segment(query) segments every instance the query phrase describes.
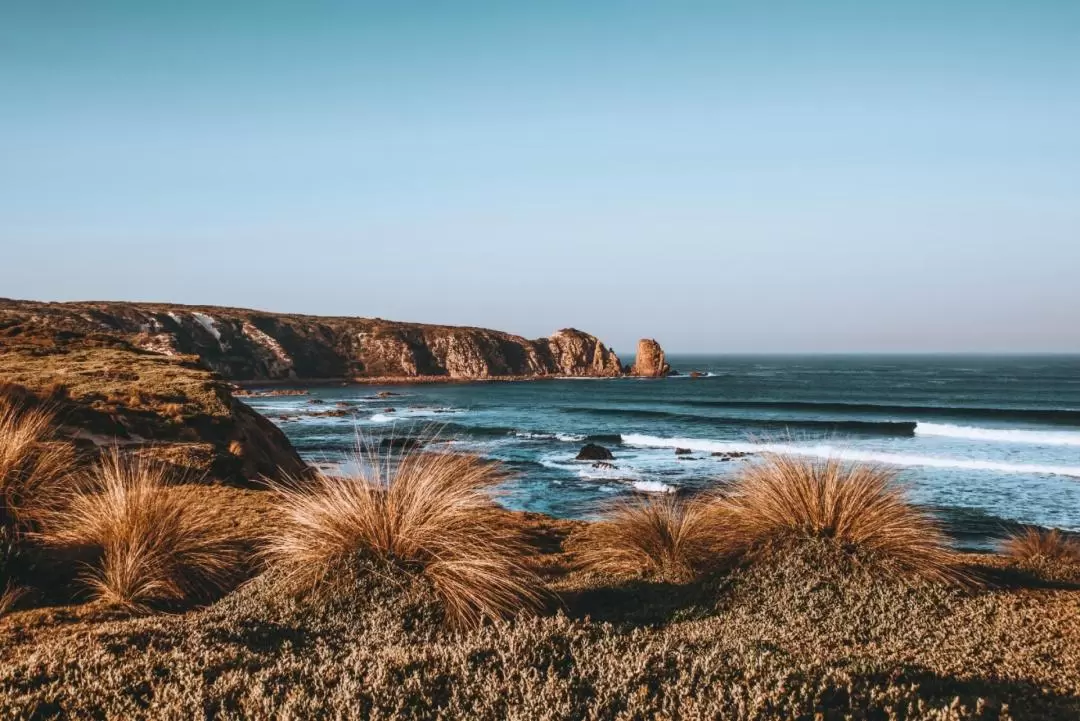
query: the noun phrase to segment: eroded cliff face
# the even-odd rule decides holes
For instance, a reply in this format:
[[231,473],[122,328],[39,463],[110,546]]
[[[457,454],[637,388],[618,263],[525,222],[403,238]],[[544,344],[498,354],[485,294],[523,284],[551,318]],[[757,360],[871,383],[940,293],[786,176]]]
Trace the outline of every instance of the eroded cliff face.
[[486,329],[391,322],[377,319],[283,315],[240,309],[128,303],[39,303],[23,301],[0,301],[0,338],[48,339],[61,344],[109,343],[122,342],[148,352],[170,356],[196,356],[201,364],[227,379],[242,381],[267,380],[441,376],[456,379],[509,377],[588,376],[620,376],[621,368],[617,355],[593,336],[575,329],[562,329],[548,338],[534,340]]
[[[575,329],[564,329],[536,341],[487,329],[399,323],[373,319],[281,315],[241,309],[108,302],[44,303],[0,299],[0,389],[17,387],[58,407],[65,434],[80,443],[103,447],[115,443],[155,456],[197,477],[234,483],[260,483],[264,478],[303,473],[305,465],[279,429],[234,397],[226,380],[249,381],[430,377],[452,379],[525,378],[564,376],[614,377],[623,374],[618,356],[595,337]],[[636,370],[653,376],[667,373],[662,351],[653,343],[639,354]]]

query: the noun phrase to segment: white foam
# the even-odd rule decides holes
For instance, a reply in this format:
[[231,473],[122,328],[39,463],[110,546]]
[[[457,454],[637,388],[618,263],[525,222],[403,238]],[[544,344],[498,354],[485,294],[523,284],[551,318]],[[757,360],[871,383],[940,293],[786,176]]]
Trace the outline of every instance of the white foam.
[[579,477],[586,480],[629,480],[638,476],[636,471],[616,466],[610,468],[595,465],[593,466],[581,467],[576,469]]
[[994,442],[1051,445],[1080,446],[1080,432],[1070,431],[1043,431],[951,425],[918,422],[914,434],[921,436],[944,437]]
[[529,440],[557,440],[565,442],[579,442],[585,440],[585,436],[581,435],[564,433],[552,433],[521,431],[516,431],[513,435],[518,438]]
[[635,489],[647,493],[672,493],[676,490],[674,487],[664,483],[655,481],[635,481],[632,484]]
[[542,457],[537,459],[538,463],[546,468],[565,471],[570,469],[569,464],[557,461],[549,457],[548,458]]
[[802,445],[779,443],[764,443],[730,442],[684,438],[664,438],[639,434],[627,434],[623,436],[624,444],[643,447],[675,448],[679,447],[704,452],[765,452],[858,462],[905,466],[940,468],[951,468],[1021,474],[1046,475],[1059,475],[1080,478],[1080,466],[1062,466],[926,456],[860,450],[824,445]]
[[554,434],[529,432],[523,431],[517,431],[513,433],[515,437],[530,440],[550,440],[555,438]]
[[376,423],[388,423],[400,420],[402,421],[419,418],[436,417],[445,415],[458,414],[464,412],[463,410],[450,408],[436,408],[434,409],[403,409],[390,413],[376,413],[369,418],[370,421]]

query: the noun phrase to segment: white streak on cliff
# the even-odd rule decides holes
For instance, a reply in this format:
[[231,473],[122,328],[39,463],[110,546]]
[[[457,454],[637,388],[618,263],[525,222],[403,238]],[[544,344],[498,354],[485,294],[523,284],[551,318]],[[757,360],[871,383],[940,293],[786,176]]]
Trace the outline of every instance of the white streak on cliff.
[[251,341],[270,352],[267,364],[268,375],[272,377],[280,377],[284,375],[293,375],[293,361],[283,348],[278,341],[249,322],[245,320],[242,325],[242,331]]
[[198,312],[193,312],[192,315],[197,322],[208,332],[215,338],[223,351],[225,348],[221,341],[221,335],[215,325],[215,321],[211,316]]

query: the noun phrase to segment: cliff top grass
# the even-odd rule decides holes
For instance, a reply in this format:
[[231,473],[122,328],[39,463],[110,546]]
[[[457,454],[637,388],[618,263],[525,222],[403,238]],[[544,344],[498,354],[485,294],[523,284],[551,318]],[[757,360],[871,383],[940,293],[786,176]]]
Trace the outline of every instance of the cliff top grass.
[[188,415],[227,416],[230,412],[228,390],[211,372],[199,367],[194,357],[169,357],[121,346],[81,347],[69,349],[62,346],[49,345],[32,348],[23,346],[0,352],[0,381],[20,385],[53,396],[54,402],[74,401],[108,413],[123,409],[136,412],[168,411],[170,417],[181,418]]
[[[52,335],[56,330],[65,331],[77,330],[100,340],[109,334],[85,315],[96,313],[122,313],[128,309],[151,313],[202,313],[212,317],[247,319],[270,316],[302,325],[351,326],[362,326],[372,333],[383,331],[425,331],[448,332],[464,330],[497,335],[524,341],[524,337],[502,331],[472,326],[459,326],[389,320],[377,317],[349,316],[324,316],[296,313],[269,312],[246,308],[168,303],[111,301],[86,301],[46,302],[0,298],[0,331],[7,315],[9,323],[22,322],[33,328],[35,334]],[[565,328],[560,331],[587,334],[575,328]]]
[[141,446],[144,453],[212,480],[226,480],[243,483],[258,482],[260,475],[275,476],[279,467],[290,473],[300,473],[303,466],[298,456],[279,429],[231,396],[230,386],[199,365],[194,357],[160,355],[113,343],[99,346],[52,344],[11,347],[0,343],[0,395],[15,396],[31,406],[46,405],[52,409],[61,435],[90,448],[119,444]]

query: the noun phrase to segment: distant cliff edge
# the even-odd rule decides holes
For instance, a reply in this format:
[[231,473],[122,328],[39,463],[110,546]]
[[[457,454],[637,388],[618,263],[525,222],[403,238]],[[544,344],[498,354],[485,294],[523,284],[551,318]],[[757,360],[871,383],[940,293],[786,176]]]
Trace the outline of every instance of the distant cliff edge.
[[444,377],[448,379],[484,379],[506,377],[548,377],[553,376],[614,377],[624,373],[617,355],[594,336],[572,328],[560,330],[548,337],[534,340],[498,331],[476,328],[395,322],[378,319],[281,314],[242,309],[164,304],[109,302],[46,303],[27,301],[0,300],[0,351],[4,346],[46,343],[85,345],[116,339],[142,350],[169,356],[197,356],[200,364],[233,381]]
[[[186,478],[257,486],[266,479],[303,473],[306,466],[281,430],[234,397],[228,382],[271,382],[379,379],[389,381],[559,377],[612,377],[624,374],[617,355],[592,335],[571,328],[536,341],[486,329],[390,322],[379,319],[302,316],[226,308],[114,302],[48,303],[0,299],[0,402],[44,403],[56,412],[59,435],[89,449],[118,445],[180,469]],[[664,370],[662,354],[651,359],[638,360],[637,372],[652,375]]]

